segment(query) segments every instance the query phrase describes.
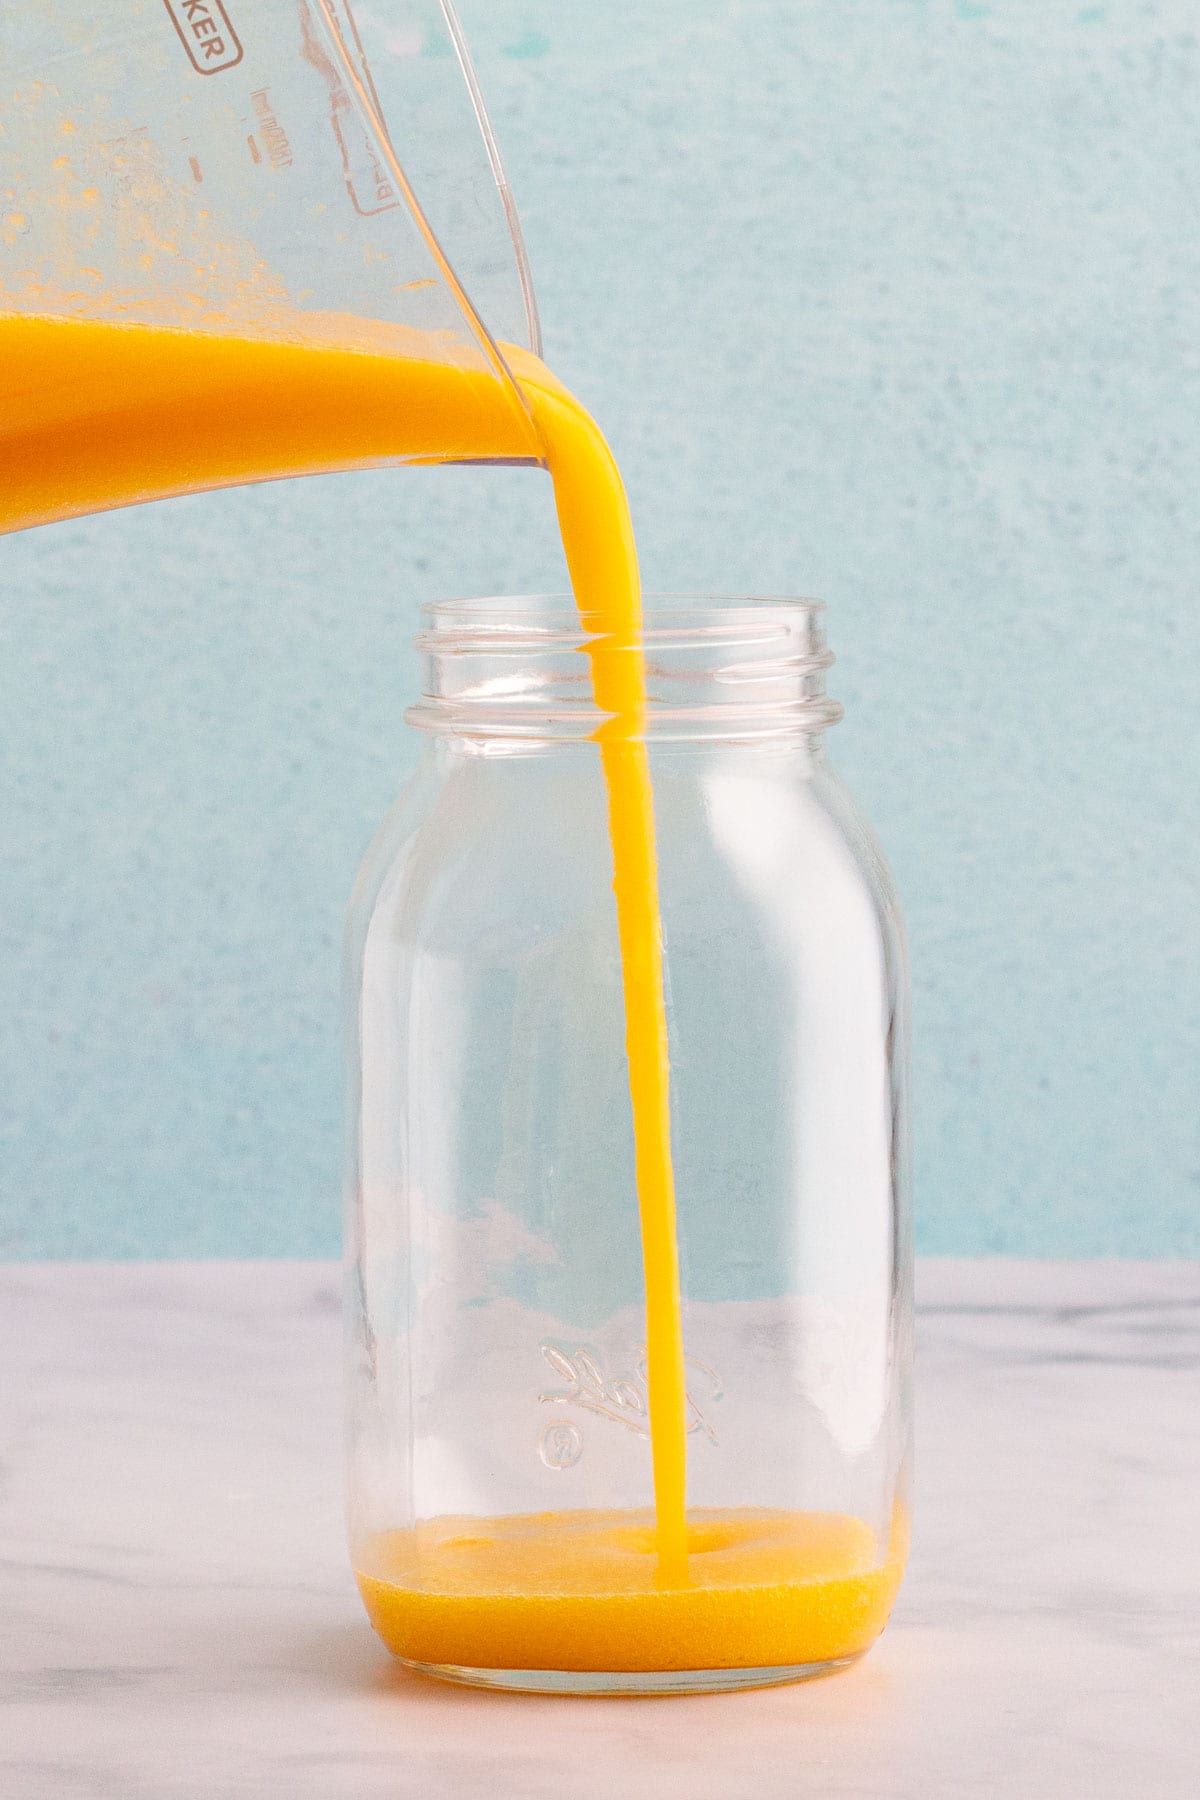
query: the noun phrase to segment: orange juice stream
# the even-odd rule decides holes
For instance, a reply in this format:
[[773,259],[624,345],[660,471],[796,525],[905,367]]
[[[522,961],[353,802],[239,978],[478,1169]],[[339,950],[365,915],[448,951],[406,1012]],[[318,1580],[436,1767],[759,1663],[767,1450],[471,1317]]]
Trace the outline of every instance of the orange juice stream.
[[0,312],[0,358],[8,390],[0,423],[0,531],[219,485],[396,461],[530,460],[531,434],[554,483],[562,540],[588,644],[596,702],[607,718],[597,733],[608,795],[644,1270],[654,1508],[653,1514],[575,1512],[497,1519],[435,1519],[379,1539],[358,1579],[373,1623],[393,1650],[412,1661],[497,1667],[628,1670],[763,1666],[827,1661],[865,1648],[885,1622],[904,1562],[902,1519],[883,1555],[866,1523],[843,1515],[748,1511],[686,1513],[686,1416],[679,1272],[669,1126],[668,1056],[651,785],[642,729],[646,700],[639,642],[641,607],[634,539],[620,475],[595,422],[534,356],[508,349],[504,355],[525,403],[483,363],[466,367],[419,333],[339,316],[295,315],[262,335]]

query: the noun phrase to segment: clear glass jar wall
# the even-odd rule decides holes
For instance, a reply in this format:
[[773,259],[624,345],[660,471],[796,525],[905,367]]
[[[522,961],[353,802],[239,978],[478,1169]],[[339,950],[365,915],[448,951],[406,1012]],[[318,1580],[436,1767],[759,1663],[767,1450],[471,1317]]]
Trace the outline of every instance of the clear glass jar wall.
[[350,1548],[370,1615],[391,1647],[413,1664],[466,1680],[542,1689],[653,1691],[746,1685],[815,1673],[859,1655],[885,1623],[906,1554],[911,1342],[906,1084],[907,984],[898,903],[876,842],[826,759],[821,733],[841,712],[823,693],[827,654],[818,604],[791,600],[649,601],[645,645],[671,1064],[671,1110],[688,1394],[689,1591],[667,1592],[654,1570],[642,1267],[610,844],[585,641],[568,598],[443,603],[426,612],[424,693],[408,720],[428,735],[419,769],[369,851],[352,903],[349,936]]

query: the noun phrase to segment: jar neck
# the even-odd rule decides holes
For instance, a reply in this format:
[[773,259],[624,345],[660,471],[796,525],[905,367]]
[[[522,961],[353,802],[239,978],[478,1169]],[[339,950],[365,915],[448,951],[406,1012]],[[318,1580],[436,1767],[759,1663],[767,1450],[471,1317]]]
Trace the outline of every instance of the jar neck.
[[821,602],[786,599],[702,599],[648,596],[639,644],[619,650],[584,632],[569,596],[538,596],[440,602],[423,609],[423,626],[415,641],[422,658],[422,696],[406,715],[410,723],[424,731],[467,737],[549,742],[591,739],[608,716],[597,708],[592,688],[593,655],[644,655],[646,703],[639,736],[649,741],[754,741],[815,737],[842,717],[842,708],[825,694],[825,672],[834,660],[825,643]]

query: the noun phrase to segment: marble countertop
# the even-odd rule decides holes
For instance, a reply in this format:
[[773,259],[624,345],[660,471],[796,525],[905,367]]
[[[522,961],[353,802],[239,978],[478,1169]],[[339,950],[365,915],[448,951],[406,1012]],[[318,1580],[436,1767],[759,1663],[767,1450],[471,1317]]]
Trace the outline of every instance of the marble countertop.
[[346,1569],[341,1531],[338,1278],[331,1266],[312,1264],[14,1266],[0,1270],[0,1789],[11,1800],[222,1800],[271,1794],[295,1800],[836,1800],[1009,1800],[1184,1800],[1197,1793],[1200,1725],[1200,1264],[1038,1264],[926,1262],[920,1270],[918,1469],[914,1557],[893,1622],[872,1654],[848,1673],[808,1685],[702,1699],[591,1701],[506,1696],[448,1688],[404,1674],[373,1640]]

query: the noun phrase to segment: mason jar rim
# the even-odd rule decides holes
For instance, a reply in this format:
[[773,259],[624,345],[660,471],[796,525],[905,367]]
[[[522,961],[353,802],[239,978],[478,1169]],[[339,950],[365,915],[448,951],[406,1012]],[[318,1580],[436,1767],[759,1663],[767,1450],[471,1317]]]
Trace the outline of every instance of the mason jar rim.
[[[417,648],[445,652],[459,630],[474,643],[494,630],[507,641],[529,633],[541,645],[550,637],[582,647],[601,633],[588,630],[572,593],[557,591],[441,599],[420,605],[421,627],[414,641]],[[789,618],[817,622],[826,611],[824,600],[798,596],[646,591],[642,594],[643,620],[639,637],[646,642],[679,635],[724,635],[751,625],[778,627]]]
[[639,737],[650,739],[752,739],[811,736],[840,720],[843,709],[824,692],[824,674],[834,660],[825,643],[821,600],[778,596],[647,594],[641,629],[628,640],[612,630],[593,630],[569,593],[443,599],[423,606],[415,646],[424,656],[423,696],[405,716],[418,729],[460,736],[554,741],[592,737],[609,717],[597,707],[592,688],[592,665],[598,657],[643,656],[646,675],[646,702]]

